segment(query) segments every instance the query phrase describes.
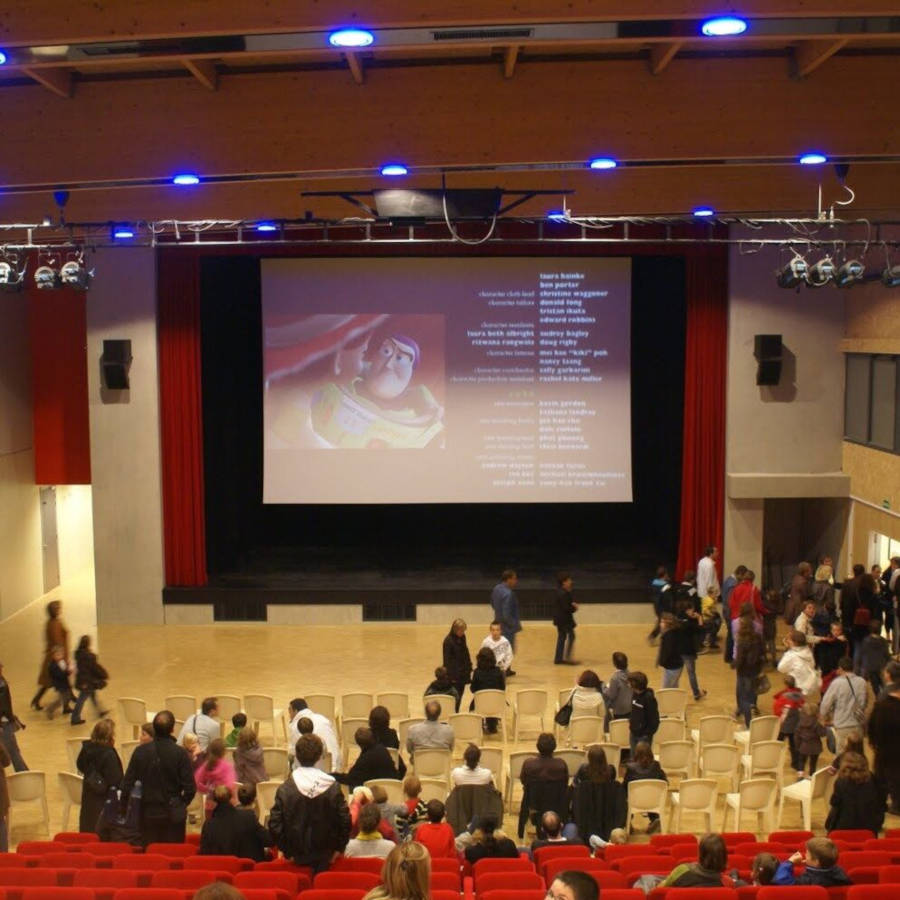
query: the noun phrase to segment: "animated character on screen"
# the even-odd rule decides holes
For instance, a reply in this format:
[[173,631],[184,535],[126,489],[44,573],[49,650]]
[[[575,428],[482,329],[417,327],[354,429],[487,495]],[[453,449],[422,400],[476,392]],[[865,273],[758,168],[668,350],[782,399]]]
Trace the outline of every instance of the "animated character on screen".
[[341,448],[420,448],[429,446],[443,430],[443,409],[425,385],[410,384],[420,360],[420,350],[416,340],[401,334],[392,334],[374,343],[376,350],[369,352],[370,338],[357,347],[340,349],[335,359],[335,370],[337,375],[350,375],[351,380],[346,384],[328,383],[313,394],[311,405],[311,422],[314,432],[331,446]]

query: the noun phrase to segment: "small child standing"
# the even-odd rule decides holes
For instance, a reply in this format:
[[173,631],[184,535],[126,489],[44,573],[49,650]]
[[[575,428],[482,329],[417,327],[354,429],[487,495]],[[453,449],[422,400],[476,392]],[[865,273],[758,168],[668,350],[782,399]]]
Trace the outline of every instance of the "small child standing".
[[715,585],[710,585],[706,596],[701,599],[701,611],[703,622],[703,629],[707,650],[719,650],[718,635],[722,622],[722,618],[717,609],[717,605],[719,598],[719,588]]
[[509,640],[502,636],[502,627],[500,622],[493,621],[490,626],[490,633],[483,641],[481,647],[486,647],[492,650],[495,656],[497,667],[506,675],[511,669],[513,658],[513,652]]
[[68,667],[65,657],[64,649],[60,646],[54,646],[51,652],[51,659],[49,665],[49,675],[52,686],[57,693],[57,697],[48,705],[45,711],[48,719],[52,719],[57,709],[62,706],[64,714],[69,714],[71,710],[69,704],[74,698],[70,687]]
[[800,764],[797,770],[798,778],[803,778],[807,760],[809,764],[809,776],[815,772],[818,758],[822,751],[822,738],[826,733],[825,727],[819,720],[818,715],[819,707],[817,703],[808,700],[800,710],[795,733],[796,748]]
[[234,749],[237,745],[239,733],[247,724],[247,715],[241,712],[233,714],[232,720],[233,730],[226,736],[225,741],[226,747]]
[[787,674],[784,678],[785,688],[773,695],[773,712],[780,720],[778,740],[787,740],[789,747],[792,768],[796,771],[800,769],[800,762],[795,740],[795,732],[800,710],[804,702],[804,695],[796,686],[794,677]]

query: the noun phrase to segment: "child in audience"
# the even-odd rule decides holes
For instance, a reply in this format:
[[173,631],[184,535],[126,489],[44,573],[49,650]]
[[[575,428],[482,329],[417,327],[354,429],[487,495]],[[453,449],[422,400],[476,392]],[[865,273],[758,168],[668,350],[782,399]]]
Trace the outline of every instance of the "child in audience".
[[257,791],[256,784],[251,783],[242,784],[237,790],[237,797],[239,808],[256,812],[256,807]]
[[799,712],[795,734],[795,744],[800,764],[796,771],[798,778],[803,778],[805,768],[808,761],[810,777],[815,771],[819,756],[822,751],[822,738],[826,733],[825,726],[818,720],[819,704],[808,700]]
[[490,633],[483,641],[481,647],[488,648],[494,653],[497,667],[506,675],[510,671],[513,660],[513,652],[509,640],[502,636],[502,626],[500,622],[494,620],[490,625]]
[[459,707],[460,696],[457,688],[450,679],[447,667],[439,666],[434,671],[434,680],[429,684],[424,693],[424,696],[435,694],[448,695],[454,698],[457,711]]
[[196,771],[197,767],[204,761],[204,756],[200,747],[197,735],[191,732],[186,732],[182,738],[182,745],[188,753],[193,770]]
[[405,799],[406,814],[398,813],[395,819],[395,826],[400,834],[405,837],[416,823],[424,819],[427,813],[427,806],[420,798],[422,787],[419,779],[415,774],[410,774],[403,779],[402,787]]
[[224,739],[216,738],[209,743],[205,762],[194,771],[194,778],[198,793],[205,795],[205,811],[208,818],[216,804],[212,794],[219,785],[226,785],[233,794],[236,780],[234,767],[226,758],[226,749]]
[[608,846],[613,845],[621,845],[627,843],[627,836],[624,828],[613,828],[610,833],[609,840],[604,840],[600,835],[594,834],[589,837],[589,846],[595,850],[603,849]]
[[445,814],[445,804],[439,800],[433,798],[427,805],[426,811],[427,821],[419,824],[414,833],[414,840],[424,845],[429,851],[432,858],[457,858],[454,830],[450,825],[443,821]]
[[710,650],[719,649],[718,635],[722,622],[722,618],[717,609],[717,605],[719,597],[719,589],[717,585],[711,584],[708,589],[706,596],[701,599],[701,610],[706,647]]
[[360,808],[358,818],[358,831],[357,836],[348,842],[343,852],[345,857],[375,857],[384,859],[397,846],[394,842],[384,838],[379,830],[379,824],[381,819],[380,812],[376,804],[368,803]]
[[267,780],[263,750],[258,741],[258,736],[253,728],[245,725],[239,733],[234,754],[234,764],[238,781],[244,784],[254,784]]
[[233,748],[237,746],[238,737],[242,728],[247,725],[247,715],[241,712],[237,712],[232,718],[233,729],[225,738],[226,747]]
[[658,704],[653,690],[649,688],[647,676],[642,672],[637,671],[629,674],[628,682],[632,689],[632,706],[630,716],[630,747],[633,754],[637,745],[642,742],[650,744],[654,735],[659,727],[659,715]]
[[751,867],[751,884],[762,886],[772,884],[779,864],[777,859],[773,854],[764,852],[756,855],[753,860]]
[[799,711],[804,702],[804,695],[796,686],[794,677],[786,674],[783,679],[785,687],[780,691],[773,695],[773,712],[780,720],[779,740],[787,740],[790,752],[792,768],[796,771],[800,769],[800,760],[796,749],[795,734]]
[[57,709],[62,705],[64,714],[71,712],[69,705],[74,699],[71,689],[69,679],[68,665],[66,661],[64,648],[60,646],[54,646],[51,655],[48,671],[52,686],[58,695],[47,707],[45,711],[48,719],[52,719]]
[[[806,842],[806,857],[799,850],[787,860],[779,864],[772,884],[777,885],[817,885],[825,887],[847,885],[853,884],[844,870],[837,864],[839,853],[837,847],[829,838],[815,837]],[[802,863],[807,867],[800,875],[794,876],[794,864]]]
[[[635,748],[631,762],[627,764],[623,782],[626,787],[632,781],[651,779],[664,781],[668,780],[658,761],[654,758],[650,743],[640,742]],[[660,830],[661,825],[658,813],[647,813],[649,821],[647,833],[651,834]]]

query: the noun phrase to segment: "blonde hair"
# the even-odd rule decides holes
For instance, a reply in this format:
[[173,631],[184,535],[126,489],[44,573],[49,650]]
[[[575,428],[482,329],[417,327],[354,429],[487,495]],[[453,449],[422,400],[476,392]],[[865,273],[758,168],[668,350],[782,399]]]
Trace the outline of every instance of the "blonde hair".
[[186,732],[182,738],[182,745],[185,749],[189,750],[198,745],[199,741],[197,735],[191,732]]
[[818,567],[815,572],[814,580],[820,582],[828,581],[833,575],[832,566],[823,564]]
[[381,875],[384,891],[388,896],[405,900],[428,900],[430,893],[431,856],[425,846],[415,840],[397,845],[388,855],[383,865]]
[[237,743],[237,747],[244,751],[249,749],[258,744],[258,737],[254,729],[249,726],[245,726],[238,732]]

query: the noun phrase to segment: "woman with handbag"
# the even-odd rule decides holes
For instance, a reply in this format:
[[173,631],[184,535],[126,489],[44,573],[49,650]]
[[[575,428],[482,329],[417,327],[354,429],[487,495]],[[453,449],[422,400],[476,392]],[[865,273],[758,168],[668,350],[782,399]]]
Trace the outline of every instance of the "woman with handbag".
[[76,667],[75,687],[79,692],[71,714],[71,725],[85,724],[80,713],[89,697],[100,719],[105,718],[109,712],[101,710],[95,693],[108,685],[108,672],[99,662],[96,654],[91,651],[91,639],[89,635],[83,635],[80,640],[75,655]]
[[742,616],[738,628],[735,647],[736,691],[737,708],[740,715],[743,715],[746,727],[749,728],[753,709],[757,704],[758,689],[765,653],[764,642],[762,637],[755,628],[752,616]]
[[114,722],[110,719],[104,718],[95,724],[89,740],[84,741],[76,763],[78,769],[84,777],[82,788],[82,799],[78,829],[82,832],[98,832],[98,821],[103,810],[109,789],[119,785],[123,776],[123,766],[114,745]]

